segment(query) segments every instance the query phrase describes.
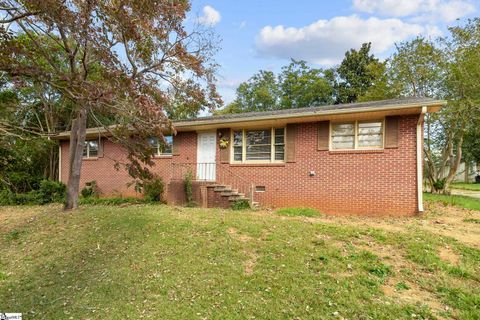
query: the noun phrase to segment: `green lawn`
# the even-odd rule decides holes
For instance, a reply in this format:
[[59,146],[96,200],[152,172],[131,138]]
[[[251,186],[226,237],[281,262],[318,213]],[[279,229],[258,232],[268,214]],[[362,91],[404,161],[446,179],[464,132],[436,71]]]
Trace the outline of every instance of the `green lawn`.
[[[0,311],[22,312],[25,319],[120,319],[127,318],[166,319],[375,319],[433,319],[437,318],[478,319],[480,314],[480,249],[457,240],[420,229],[424,224],[418,217],[394,222],[402,231],[373,227],[360,218],[355,225],[355,219],[315,217],[290,217],[264,212],[184,208],[139,204],[114,206],[92,205],[71,213],[63,213],[58,205],[42,207],[0,207]],[[478,228],[477,224],[464,222],[468,228]]]
[[476,210],[480,210],[480,199],[475,198],[466,196],[452,195],[443,195],[427,193],[424,193],[424,200],[429,201],[433,201],[440,202],[446,205],[451,205],[467,209]]
[[455,183],[451,184],[451,187],[455,189],[469,190],[474,191],[480,191],[480,183]]

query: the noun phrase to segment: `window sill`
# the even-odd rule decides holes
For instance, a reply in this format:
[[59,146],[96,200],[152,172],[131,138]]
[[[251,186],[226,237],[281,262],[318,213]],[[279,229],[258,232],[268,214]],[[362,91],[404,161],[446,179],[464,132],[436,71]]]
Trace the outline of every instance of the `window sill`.
[[384,153],[384,149],[363,149],[365,150],[359,149],[355,149],[357,150],[329,150],[329,154],[379,154]]
[[100,159],[97,157],[83,157],[82,160],[85,161],[94,161]]
[[233,167],[284,167],[285,165],[285,163],[230,163],[230,166]]
[[154,159],[170,159],[174,156],[170,154],[171,155],[157,155],[152,158]]

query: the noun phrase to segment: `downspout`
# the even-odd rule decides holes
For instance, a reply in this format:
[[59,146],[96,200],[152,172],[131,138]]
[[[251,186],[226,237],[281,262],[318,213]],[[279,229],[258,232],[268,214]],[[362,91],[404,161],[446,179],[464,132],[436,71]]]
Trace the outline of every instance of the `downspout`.
[[59,151],[58,168],[58,181],[61,182],[62,182],[62,170],[61,172],[62,166],[62,151],[61,140],[59,143]]
[[419,214],[424,211],[423,204],[423,144],[422,137],[423,125],[424,117],[427,111],[427,107],[423,106],[417,123],[416,134],[417,141],[416,145],[417,153],[417,189],[418,209]]

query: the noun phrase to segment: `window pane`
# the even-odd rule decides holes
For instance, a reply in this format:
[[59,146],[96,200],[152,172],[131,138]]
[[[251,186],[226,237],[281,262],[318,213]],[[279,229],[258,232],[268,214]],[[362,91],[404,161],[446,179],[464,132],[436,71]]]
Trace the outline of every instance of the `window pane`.
[[242,147],[234,146],[234,161],[242,161]]
[[268,130],[258,130],[246,131],[246,160],[271,160],[271,130],[267,129]]
[[243,139],[243,135],[242,131],[234,131],[233,138],[233,145],[236,146],[242,146]]
[[382,147],[383,143],[383,139],[382,122],[363,122],[358,124],[358,145],[360,148],[365,147]]
[[149,137],[151,138],[147,138],[147,141],[152,148],[153,149],[153,153],[154,155],[158,155],[159,151],[159,141],[157,137]]
[[276,145],[275,148],[275,160],[284,160],[284,145]]
[[83,157],[87,157],[88,155],[88,149],[87,151],[88,147],[88,141],[85,141],[84,144],[83,153]]
[[284,128],[279,128],[281,129],[275,129],[275,160],[284,160],[284,142],[285,144],[284,138],[285,140],[284,132]]
[[332,124],[332,149],[352,149],[356,146],[354,145],[355,139],[355,130],[354,123],[344,123],[340,124]]
[[243,149],[242,147],[243,143],[243,131],[234,131],[233,134],[233,150],[234,154],[233,159],[235,161],[242,161],[242,157]]
[[98,155],[98,140],[92,140],[88,141],[89,155],[87,156],[92,157],[97,157]]
[[165,154],[168,155],[172,154],[173,137],[171,136],[164,136],[166,143],[165,145],[165,143],[161,146],[160,151],[161,154]]

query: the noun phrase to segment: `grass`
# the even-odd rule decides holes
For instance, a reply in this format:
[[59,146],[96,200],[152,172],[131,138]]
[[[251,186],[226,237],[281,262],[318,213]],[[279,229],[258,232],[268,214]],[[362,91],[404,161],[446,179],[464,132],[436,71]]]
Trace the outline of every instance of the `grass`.
[[427,201],[441,202],[445,205],[451,205],[462,208],[474,210],[480,210],[480,199],[475,198],[466,196],[452,195],[443,195],[427,193],[424,193],[424,199]]
[[[280,211],[275,214],[248,211],[236,212],[230,210],[170,207],[162,205],[140,204],[127,206],[86,205],[74,212],[63,213],[59,205],[36,207],[0,207],[0,310],[23,313],[25,318],[48,319],[113,319],[142,317],[148,319],[332,319],[341,317],[351,319],[432,319],[439,318],[478,319],[480,300],[479,272],[480,250],[446,237],[412,228],[404,232],[389,232],[360,223],[355,225],[319,218],[316,223],[295,217],[281,217],[277,214],[309,216],[313,211],[298,208]],[[456,266],[441,259],[438,252],[447,245],[462,259]],[[414,301],[410,298],[418,291],[438,301],[439,309],[422,297]],[[386,294],[385,287],[391,287],[393,296]]]
[[320,214],[318,211],[312,208],[305,208],[300,207],[296,208],[284,208],[277,210],[276,209],[276,214],[286,216],[290,216],[292,217],[297,216],[301,216],[310,217],[319,216]]
[[480,183],[455,183],[451,184],[451,187],[455,189],[469,190],[472,191],[480,191]]

